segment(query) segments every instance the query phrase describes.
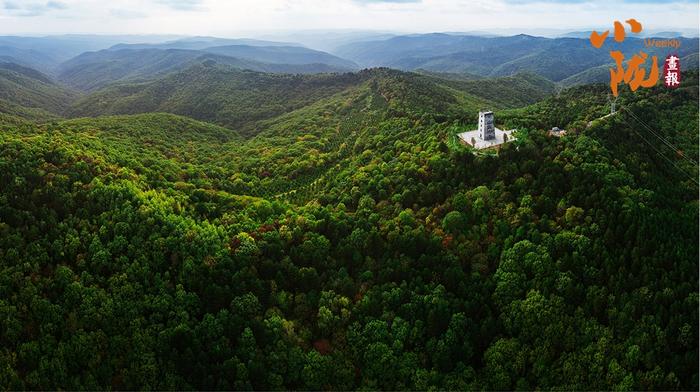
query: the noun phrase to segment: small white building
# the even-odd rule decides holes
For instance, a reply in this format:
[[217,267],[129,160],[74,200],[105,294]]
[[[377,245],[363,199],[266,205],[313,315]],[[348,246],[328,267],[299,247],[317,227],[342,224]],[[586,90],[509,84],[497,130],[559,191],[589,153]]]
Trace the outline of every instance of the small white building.
[[492,111],[480,111],[479,116],[478,129],[466,132],[460,133],[458,135],[462,142],[471,146],[477,149],[483,149],[497,146],[514,140],[513,134],[514,129],[508,130],[502,130],[495,127],[494,114]]
[[560,128],[555,126],[547,133],[551,136],[560,137],[566,135],[566,130]]

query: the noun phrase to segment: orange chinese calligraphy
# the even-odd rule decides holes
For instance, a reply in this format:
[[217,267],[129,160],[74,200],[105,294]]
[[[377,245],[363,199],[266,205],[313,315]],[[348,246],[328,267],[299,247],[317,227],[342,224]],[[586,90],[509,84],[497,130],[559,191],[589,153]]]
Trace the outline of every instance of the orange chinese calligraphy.
[[[611,68],[610,71],[611,78],[610,83],[611,90],[614,96],[618,96],[618,87],[621,82],[628,84],[633,92],[640,87],[652,87],[657,83],[659,76],[658,61],[656,56],[652,56],[651,67],[647,78],[645,78],[647,71],[640,66],[646,61],[648,57],[647,53],[641,51],[629,60],[627,69],[624,68],[624,54],[616,50],[611,50],[610,55],[616,64],[616,69]],[[597,48],[601,48],[609,34],[609,29],[602,33],[596,31],[592,31],[589,39],[593,47]],[[618,21],[614,21],[614,38],[616,42],[623,42],[626,34],[624,25]],[[642,31],[642,24],[632,18],[625,21],[631,28],[632,33],[636,34]]]

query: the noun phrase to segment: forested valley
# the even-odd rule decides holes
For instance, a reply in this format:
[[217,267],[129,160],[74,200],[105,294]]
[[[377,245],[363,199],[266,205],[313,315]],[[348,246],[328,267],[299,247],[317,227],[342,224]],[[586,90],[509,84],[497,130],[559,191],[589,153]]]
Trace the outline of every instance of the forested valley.
[[[207,61],[154,79],[115,84],[83,94],[62,87],[22,66],[0,68],[0,389],[345,390],[698,390],[698,71],[684,71],[681,88],[623,89],[612,116],[608,84],[581,85],[560,91],[548,80],[534,74],[467,80],[377,68],[352,73],[288,75],[243,71]],[[517,129],[517,139],[496,151],[478,152],[456,141],[456,133],[476,128],[476,115],[484,107],[495,111],[497,127]],[[555,126],[568,130],[564,137],[551,137],[546,131]],[[676,149],[659,142],[654,133],[669,141]]]

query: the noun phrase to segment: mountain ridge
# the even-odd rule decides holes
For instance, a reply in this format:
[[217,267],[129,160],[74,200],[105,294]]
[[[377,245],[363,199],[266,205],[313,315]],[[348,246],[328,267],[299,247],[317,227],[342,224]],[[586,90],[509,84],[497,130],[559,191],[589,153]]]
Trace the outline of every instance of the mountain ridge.
[[[404,70],[422,69],[428,71],[455,73],[469,72],[482,76],[505,76],[519,72],[534,72],[556,82],[591,68],[610,63],[609,50],[620,50],[628,58],[642,49],[649,55],[656,55],[664,58],[669,49],[659,48],[645,48],[642,38],[628,37],[623,43],[614,43],[609,38],[601,49],[592,48],[587,39],[566,37],[558,38],[537,37],[523,34],[504,37],[484,37],[441,34],[425,34],[419,35],[394,37],[386,40],[353,43],[344,46],[335,51],[337,55],[354,61],[363,66],[387,66]],[[681,56],[687,56],[698,52],[698,40],[680,37],[681,46],[678,51]]]

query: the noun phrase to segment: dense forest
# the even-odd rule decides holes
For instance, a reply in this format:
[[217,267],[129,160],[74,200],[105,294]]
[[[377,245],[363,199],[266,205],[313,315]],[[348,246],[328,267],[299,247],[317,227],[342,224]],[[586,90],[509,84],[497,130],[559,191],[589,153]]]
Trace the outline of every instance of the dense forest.
[[[3,70],[26,104],[0,96],[0,389],[90,389],[519,390],[698,390],[698,72],[684,72],[680,89],[655,88],[621,92],[616,115],[609,116],[608,85],[582,85],[556,93],[552,82],[531,74],[495,79],[443,77],[381,69],[333,75],[276,75],[231,69],[206,62],[151,81],[113,85],[75,101],[71,91],[56,92],[52,81],[25,83],[24,69]],[[454,141],[454,133],[474,128],[478,109],[495,108],[497,126],[517,128],[517,139],[496,152],[478,153]],[[568,129],[562,138],[547,135],[553,125]]]

